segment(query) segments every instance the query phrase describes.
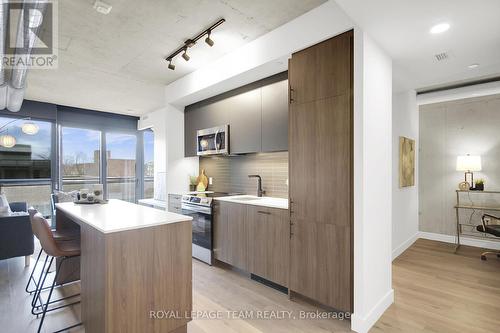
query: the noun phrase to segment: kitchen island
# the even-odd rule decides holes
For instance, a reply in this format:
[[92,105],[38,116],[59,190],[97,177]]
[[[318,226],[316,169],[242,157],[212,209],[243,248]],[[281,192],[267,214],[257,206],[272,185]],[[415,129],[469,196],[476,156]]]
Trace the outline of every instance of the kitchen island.
[[[192,306],[191,217],[163,211],[152,208],[113,199],[107,203],[87,205],[71,203],[56,203],[56,229],[79,228],[81,235],[81,259],[72,262],[73,270],[80,272],[82,321],[86,332],[186,332]],[[173,315],[157,316],[159,312]],[[71,271],[71,267],[65,267],[66,272]]]

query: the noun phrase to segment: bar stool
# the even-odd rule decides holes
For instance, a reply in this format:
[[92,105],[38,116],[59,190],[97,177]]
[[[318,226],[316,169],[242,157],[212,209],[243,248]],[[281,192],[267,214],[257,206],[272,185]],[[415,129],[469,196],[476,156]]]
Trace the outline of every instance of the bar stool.
[[[53,237],[57,242],[62,241],[74,241],[79,239],[80,235],[79,231],[77,230],[60,231],[52,230]],[[37,258],[33,267],[26,286],[25,290],[28,294],[32,294],[37,290],[38,286],[36,281],[33,275],[38,264],[40,260],[43,251],[44,250],[40,249]],[[35,231],[36,232],[35,228],[33,228],[33,223],[32,218],[38,211],[31,207],[27,210],[30,216],[30,219],[33,233],[36,237]],[[35,289],[30,289],[30,285],[32,281],[35,286]]]
[[[51,300],[52,294],[63,263],[68,259],[80,256],[80,247],[78,243],[74,242],[56,242],[48,223],[41,213],[35,213],[32,218],[35,234],[39,240],[43,250],[47,255],[47,260],[50,256],[50,261],[44,274],[42,270],[43,278],[38,285],[36,298],[40,300],[42,311],[35,313],[42,315],[38,330],[38,333],[41,331],[47,312],[55,310],[78,303],[79,302],[64,305],[49,309],[49,305],[53,303]],[[41,290],[49,273],[52,264],[55,258],[61,259],[57,266],[56,273],[48,294],[47,301],[43,303],[40,296]],[[62,332],[81,325],[81,322],[57,331],[58,332]],[[43,268],[45,270],[45,264]]]

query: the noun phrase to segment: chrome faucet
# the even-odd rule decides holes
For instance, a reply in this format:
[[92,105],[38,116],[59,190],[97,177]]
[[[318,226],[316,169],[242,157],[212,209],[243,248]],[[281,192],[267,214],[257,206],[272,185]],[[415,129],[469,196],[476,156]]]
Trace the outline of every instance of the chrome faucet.
[[262,189],[262,180],[260,175],[248,175],[249,178],[257,178],[258,180],[257,196],[259,197],[263,197],[261,196],[266,193]]

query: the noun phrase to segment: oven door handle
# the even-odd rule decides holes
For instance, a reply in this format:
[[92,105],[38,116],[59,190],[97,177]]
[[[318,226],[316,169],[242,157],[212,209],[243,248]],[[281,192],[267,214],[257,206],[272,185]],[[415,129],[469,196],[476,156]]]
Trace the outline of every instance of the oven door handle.
[[186,210],[198,213],[201,213],[211,215],[211,209],[210,207],[206,207],[200,206],[184,203],[182,203],[181,208],[182,210]]

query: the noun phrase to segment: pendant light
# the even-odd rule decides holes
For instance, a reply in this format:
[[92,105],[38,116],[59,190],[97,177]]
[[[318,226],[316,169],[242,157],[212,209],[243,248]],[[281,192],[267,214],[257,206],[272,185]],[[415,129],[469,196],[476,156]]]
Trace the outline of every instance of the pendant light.
[[32,122],[27,122],[23,124],[21,128],[23,133],[27,134],[28,135],[34,135],[38,133],[39,129],[38,125]]
[[0,146],[2,146],[6,148],[11,148],[15,146],[16,144],[16,139],[12,135],[6,134],[0,136]]

